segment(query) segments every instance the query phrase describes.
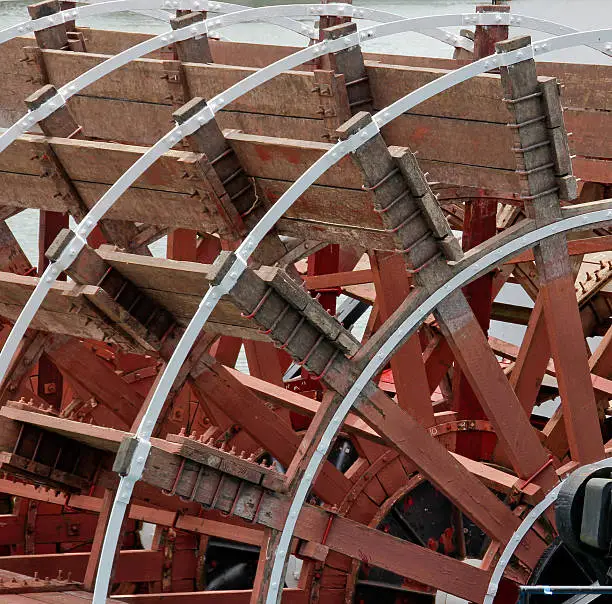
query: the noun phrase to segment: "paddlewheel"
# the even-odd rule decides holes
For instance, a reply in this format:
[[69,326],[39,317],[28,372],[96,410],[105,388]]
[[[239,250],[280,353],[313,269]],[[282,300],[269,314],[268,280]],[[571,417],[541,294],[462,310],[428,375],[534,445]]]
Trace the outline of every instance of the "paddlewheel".
[[[610,139],[611,31],[585,32],[510,13],[508,6],[478,6],[475,14],[413,19],[340,3],[250,8],[215,2],[110,2],[89,5],[48,0],[28,7],[32,20],[0,31],[0,218],[1,403],[0,414],[0,602],[191,603],[389,604],[518,602],[520,586],[557,585],[597,589],[609,583],[611,465],[608,461],[612,391]],[[369,53],[361,45],[374,38],[414,30],[452,45],[453,59]],[[79,18],[124,9],[166,14],[172,29],[158,36],[80,27]],[[298,32],[311,40],[305,48],[230,42],[219,34],[226,25],[261,21]],[[601,64],[542,63],[539,54],[581,43],[600,51]],[[27,260],[23,228],[39,214],[37,266]],[[508,35],[516,25],[552,33],[543,43]],[[530,602],[563,602],[570,597],[533,592]],[[465,25],[459,36],[438,28]]]

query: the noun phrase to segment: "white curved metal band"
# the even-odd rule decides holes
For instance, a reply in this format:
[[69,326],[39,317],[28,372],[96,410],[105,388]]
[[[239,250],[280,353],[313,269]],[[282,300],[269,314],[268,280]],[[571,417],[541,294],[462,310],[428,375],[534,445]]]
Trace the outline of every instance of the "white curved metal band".
[[[242,5],[219,2],[213,2],[193,0],[184,0],[169,2],[162,0],[110,0],[105,2],[90,3],[85,6],[64,10],[49,16],[16,24],[10,27],[0,31],[0,44],[22,35],[30,33],[77,18],[81,18],[126,11],[132,11],[146,13],[152,12],[151,9],[162,8],[189,10],[198,10],[225,13],[241,11],[249,8]],[[269,22],[313,39],[317,37],[317,33],[315,29],[283,16],[279,16],[274,18]],[[168,21],[170,16],[161,19]]]
[[[40,30],[59,23],[90,16],[130,10],[147,13],[156,8],[191,10],[204,10],[228,14],[249,8],[241,5],[203,0],[110,0],[106,2],[91,3],[86,6],[62,11],[53,15],[20,23],[0,31],[0,44],[18,36]],[[505,13],[478,13],[471,15],[465,15],[462,25],[515,25],[557,35],[577,32],[573,28],[547,20],[521,15]],[[335,5],[321,5],[312,7],[310,12],[311,16],[332,15],[367,19],[380,22],[404,19],[401,15],[375,9],[361,8],[339,3]],[[315,29],[287,18],[283,7],[275,7],[280,10],[273,14],[271,23],[313,39],[318,36]],[[466,38],[433,28],[422,32],[442,42],[473,51],[473,43]],[[595,49],[612,57],[612,46],[606,47],[595,45]],[[292,5],[304,7],[308,5]],[[293,16],[307,16],[297,14]]]
[[[332,165],[345,155],[363,144],[378,132],[378,126],[387,123],[393,118],[434,95],[491,68],[491,63],[509,65],[533,56],[532,46],[517,51],[480,60],[448,74],[405,97],[375,116],[376,121],[350,138],[337,144],[304,173],[266,214],[236,251],[237,258],[234,264],[218,286],[211,287],[205,295],[170,360],[159,382],[137,433],[144,446],[148,439],[175,378],[189,351],[222,295],[229,292],[245,269],[248,258],[265,235],[285,212],[308,187]],[[385,352],[381,349],[366,368],[349,393],[327,428],[309,464],[291,505],[279,542],[267,595],[267,604],[275,604],[280,596],[286,558],[297,519],[318,468],[346,414],[361,391],[376,372],[371,366],[382,364]],[[101,563],[96,582],[97,602],[106,596],[112,562],[123,515],[116,514],[117,521],[113,526],[109,524],[104,543],[102,555],[106,562],[105,567]],[[141,474],[135,473],[121,479],[120,488],[115,501],[117,506],[124,510],[127,504],[124,500]],[[581,39],[599,41],[610,36],[610,29],[603,32],[589,32],[567,36],[569,46],[579,43]],[[539,53],[547,52],[546,42],[540,44]],[[360,33],[361,39],[367,39],[369,34],[365,31]],[[562,41],[557,40],[556,48],[564,47]],[[387,344],[398,337],[394,336]]]
[[[161,0],[109,0],[108,2],[92,3],[86,6],[61,11],[53,15],[20,23],[0,31],[0,44],[16,37],[78,18],[124,11],[151,12],[151,8],[171,8],[189,10],[207,10],[223,14],[243,11],[250,8],[245,6],[220,2],[212,2],[192,0],[184,0],[172,2]],[[269,22],[314,40],[319,36],[316,29],[284,16],[282,6],[277,6],[269,18]],[[432,27],[426,34],[444,43],[472,51],[473,43],[468,39],[450,34]],[[373,21],[388,22],[403,19],[402,15],[374,9],[368,11],[368,18]],[[346,4],[328,4],[317,15],[333,16],[348,15],[345,9]],[[304,15],[297,13],[298,17],[312,16],[312,12]],[[302,7],[313,7],[316,5],[298,5]]]
[[[539,518],[546,510],[557,499],[564,482],[571,474],[566,479],[549,491],[543,500],[536,505],[527,515],[523,520],[504,549],[496,565],[490,580],[483,604],[493,604],[502,577],[506,567],[521,541]],[[612,467],[612,460],[608,459],[604,459],[591,465],[594,470],[599,468]]]

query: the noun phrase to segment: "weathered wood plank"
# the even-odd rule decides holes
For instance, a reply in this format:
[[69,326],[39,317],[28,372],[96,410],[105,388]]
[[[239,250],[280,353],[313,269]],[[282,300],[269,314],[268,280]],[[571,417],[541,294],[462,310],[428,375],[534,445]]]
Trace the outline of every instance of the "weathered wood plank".
[[[113,321],[116,317],[106,315],[115,313],[112,301],[104,291],[92,285],[78,286],[72,283],[57,282],[54,283],[41,308],[34,318],[31,327],[47,332],[68,335],[75,337],[115,343],[125,350],[142,353],[146,350],[139,342],[140,336],[131,336]],[[10,321],[15,321],[39,279],[0,272],[0,316]],[[266,338],[240,316],[239,311],[229,302],[223,301],[211,318],[207,326],[208,331],[221,334],[260,340]],[[186,325],[197,308],[202,295],[188,295],[160,290],[143,288],[145,292],[171,312],[179,324]],[[148,258],[134,255],[133,258]]]
[[[53,284],[40,309],[33,319],[31,327],[44,331],[116,343],[127,350],[142,353],[143,349],[135,341],[105,318],[89,301],[86,296],[94,299],[100,295],[100,289],[94,286],[79,287],[72,284],[58,281]],[[39,280],[34,277],[21,276],[8,273],[0,273],[0,316],[12,321],[16,319]]]

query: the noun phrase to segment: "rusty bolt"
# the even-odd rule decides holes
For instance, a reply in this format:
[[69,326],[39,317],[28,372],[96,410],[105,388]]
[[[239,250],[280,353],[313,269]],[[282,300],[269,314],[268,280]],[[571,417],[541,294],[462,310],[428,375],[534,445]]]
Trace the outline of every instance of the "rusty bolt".
[[185,436],[185,428],[183,427],[181,427],[179,434],[179,436]]
[[190,439],[195,440],[197,435],[195,431],[194,432],[193,430],[189,436]]

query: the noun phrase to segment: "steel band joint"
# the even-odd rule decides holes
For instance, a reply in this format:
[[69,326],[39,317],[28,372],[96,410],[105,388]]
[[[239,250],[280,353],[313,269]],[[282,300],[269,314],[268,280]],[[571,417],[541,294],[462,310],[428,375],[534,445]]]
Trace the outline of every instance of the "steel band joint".
[[145,465],[151,449],[151,443],[147,440],[143,439],[138,436],[129,436],[122,441],[117,452],[113,466],[113,471],[120,475],[134,481],[139,480],[143,473]]
[[344,154],[353,153],[364,144],[378,134],[379,134],[380,130],[378,123],[374,120],[345,140],[338,143],[335,149],[343,153]]

